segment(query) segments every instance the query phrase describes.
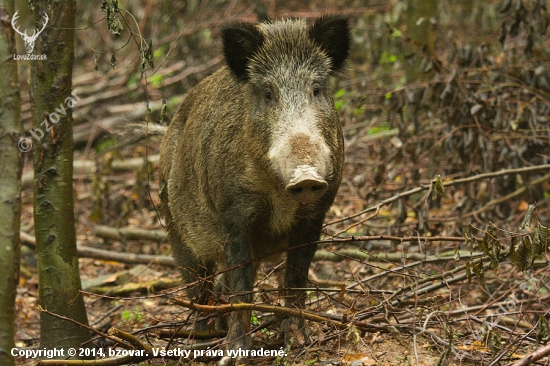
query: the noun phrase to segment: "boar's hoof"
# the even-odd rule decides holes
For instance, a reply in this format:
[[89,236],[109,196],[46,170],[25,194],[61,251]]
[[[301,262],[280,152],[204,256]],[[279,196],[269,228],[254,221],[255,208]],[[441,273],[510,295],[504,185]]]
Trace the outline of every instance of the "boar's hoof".
[[[218,363],[218,366],[236,366],[249,365],[247,358],[246,358],[242,356],[235,356],[239,354],[239,350],[238,348],[234,349],[234,353],[230,353],[226,349],[225,354]],[[245,350],[247,351],[251,348],[249,347],[245,348],[240,348],[240,350],[244,351]]]
[[289,184],[285,187],[285,191],[294,199],[302,204],[306,204],[311,203],[316,201],[323,196],[327,189],[328,185],[326,181],[322,180],[312,179],[308,177],[303,177],[305,178],[293,183]]

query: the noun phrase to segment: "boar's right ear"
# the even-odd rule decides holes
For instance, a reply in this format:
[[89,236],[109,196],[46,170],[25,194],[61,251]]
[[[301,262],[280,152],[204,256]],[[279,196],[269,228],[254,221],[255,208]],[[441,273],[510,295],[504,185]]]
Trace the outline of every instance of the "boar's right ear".
[[324,15],[315,21],[315,22],[309,29],[309,37],[318,44],[332,61],[332,71],[336,72],[341,70],[345,61],[347,58],[350,46],[350,34],[348,18],[340,15]]
[[229,67],[236,77],[240,79],[247,79],[247,67],[250,59],[256,51],[262,44],[264,40],[263,35],[254,24],[248,23],[235,23],[227,26],[222,29],[222,34],[223,50],[226,61]]

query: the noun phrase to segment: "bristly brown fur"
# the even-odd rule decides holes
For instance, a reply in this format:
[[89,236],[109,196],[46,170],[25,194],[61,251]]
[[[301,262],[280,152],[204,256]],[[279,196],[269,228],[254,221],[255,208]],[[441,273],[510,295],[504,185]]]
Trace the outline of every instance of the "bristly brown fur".
[[[343,139],[341,127],[328,85],[328,76],[342,68],[349,44],[349,29],[345,17],[325,16],[309,26],[302,20],[286,20],[256,24],[237,23],[223,27],[222,36],[227,66],[205,79],[187,94],[172,121],[162,143],[159,173],[163,192],[161,196],[163,211],[168,222],[169,237],[177,263],[182,267],[185,281],[190,282],[224,268],[238,267],[224,275],[221,281],[226,290],[232,293],[231,301],[253,302],[254,269],[252,261],[288,249],[284,287],[305,288],[309,268],[316,246],[303,244],[318,241],[325,215],[333,201],[341,180],[343,163]],[[325,182],[321,197],[313,201],[299,202],[285,190],[290,174],[301,171],[311,172]],[[230,315],[226,348],[250,349],[252,339],[246,334],[250,328],[250,313],[244,312]],[[206,283],[191,294],[202,304],[215,295],[211,283]],[[305,307],[305,294],[290,290],[284,300],[287,306]],[[230,361],[224,357],[220,364],[225,365]]]

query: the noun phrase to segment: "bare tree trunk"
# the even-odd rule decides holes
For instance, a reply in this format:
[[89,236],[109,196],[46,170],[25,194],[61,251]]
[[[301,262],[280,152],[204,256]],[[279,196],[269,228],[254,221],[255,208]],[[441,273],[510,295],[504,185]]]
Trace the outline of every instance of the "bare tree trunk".
[[[47,26],[37,39],[35,53],[39,56],[44,54],[46,59],[32,62],[32,96],[34,151],[34,216],[37,247],[40,305],[49,311],[75,320],[83,324],[88,324],[82,295],[76,246],[74,206],[72,179],[73,172],[72,107],[79,101],[75,95],[71,95],[74,52],[75,0],[61,0],[53,2],[45,0],[33,1],[35,26],[40,29],[47,19]],[[76,347],[89,339],[90,335],[87,329],[62,319],[42,313],[40,322],[41,328],[41,347],[50,349]]]
[[20,110],[20,101],[17,65],[13,57],[15,50],[15,42],[14,31],[9,21],[13,15],[14,11],[13,0],[0,0],[0,188],[0,310],[0,365],[11,366],[15,363],[10,351],[14,346],[14,307],[16,288],[19,274],[20,240],[19,234],[21,205],[20,182],[22,167],[22,155],[18,148],[18,142],[22,134]]
[[[434,29],[430,21],[436,18],[437,14],[437,1],[433,0],[407,0],[407,36],[413,41],[406,46],[405,55],[417,55],[414,57],[409,57],[409,61],[405,62],[407,74],[407,82],[410,83],[427,78],[421,68],[421,64],[423,57],[421,50],[425,53],[425,57],[428,58],[434,55],[435,39]],[[421,45],[420,50],[418,45]]]
[[[431,58],[434,56],[435,40],[435,31],[433,22],[437,17],[437,0],[407,0],[407,30],[406,35],[411,39],[405,46],[405,60],[404,64],[406,73],[406,80],[408,85],[423,80],[431,78],[433,74],[425,72],[430,69]],[[411,125],[414,126],[416,135],[422,133],[422,125],[419,120],[418,115],[420,98],[422,98],[423,90],[414,88],[407,91],[408,100],[413,102],[408,105],[406,118]],[[414,180],[420,179],[416,171],[413,175]]]

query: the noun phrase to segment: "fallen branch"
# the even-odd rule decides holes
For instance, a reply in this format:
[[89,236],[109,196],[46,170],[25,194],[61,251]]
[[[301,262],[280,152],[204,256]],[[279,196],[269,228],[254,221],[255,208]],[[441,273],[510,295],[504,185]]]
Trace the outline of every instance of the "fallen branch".
[[94,234],[100,237],[107,239],[123,241],[128,240],[138,240],[143,239],[158,242],[164,241],[167,237],[167,233],[163,231],[153,230],[145,230],[131,227],[123,228],[114,228],[106,226],[96,226],[93,233]]
[[[84,257],[112,261],[117,261],[122,263],[135,264],[155,264],[174,267],[176,265],[174,259],[170,256],[123,253],[89,247],[82,245],[77,245],[77,250],[79,257]],[[36,248],[36,242],[35,237],[24,232],[20,232],[21,242],[35,250]]]
[[538,349],[529,355],[513,363],[508,364],[507,366],[526,366],[530,365],[546,356],[550,355],[550,344],[548,344]]
[[[138,169],[145,164],[145,157],[141,157],[137,158],[131,158],[123,160],[116,160],[112,162],[111,170],[116,172],[121,171],[133,171]],[[96,173],[96,163],[91,160],[74,160],[73,165],[73,179],[81,178],[82,175],[91,175]],[[34,170],[32,169],[23,173],[21,180],[21,184],[22,188],[27,188],[32,186],[34,177]],[[157,165],[160,155],[158,154],[147,156],[147,161]]]
[[181,280],[163,279],[161,279],[136,283],[137,282],[131,282],[115,286],[98,286],[85,289],[87,291],[96,294],[107,294],[111,296],[117,296],[122,297],[131,293],[140,292],[145,292],[149,294],[168,289],[174,288],[182,285]]
[[79,257],[84,257],[97,259],[119,261],[117,262],[132,264],[156,264],[175,267],[176,265],[174,259],[170,256],[138,254],[126,253],[122,253],[111,251],[93,248],[81,245],[77,245],[77,249]]
[[223,314],[235,311],[254,311],[267,312],[284,315],[291,317],[300,318],[316,322],[326,322],[341,329],[346,329],[347,325],[339,321],[333,320],[310,311],[302,309],[298,309],[279,306],[258,304],[238,303],[219,305],[214,306],[198,304],[182,298],[173,298],[173,301],[179,305],[194,310],[205,313]]
[[[363,250],[351,249],[343,249],[335,252],[323,250],[316,251],[314,257],[314,261],[324,260],[328,261],[337,262],[347,259],[354,259],[362,261],[374,261],[398,263],[408,260],[423,261],[424,263],[435,262],[455,261],[455,255],[428,256],[421,253],[411,253],[405,254],[399,253],[388,253],[370,254]],[[483,253],[473,253],[463,250],[460,254],[461,259],[478,257],[483,255]]]

